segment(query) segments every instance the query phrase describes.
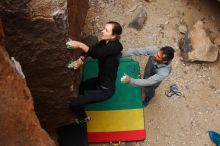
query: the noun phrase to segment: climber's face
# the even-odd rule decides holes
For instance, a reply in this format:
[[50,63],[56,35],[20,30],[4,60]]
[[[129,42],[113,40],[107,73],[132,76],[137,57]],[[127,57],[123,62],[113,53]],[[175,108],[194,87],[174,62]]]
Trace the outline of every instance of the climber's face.
[[111,24],[106,24],[103,30],[102,29],[101,40],[107,40],[105,41],[113,40],[117,37],[114,35],[112,35],[112,33],[113,25]]

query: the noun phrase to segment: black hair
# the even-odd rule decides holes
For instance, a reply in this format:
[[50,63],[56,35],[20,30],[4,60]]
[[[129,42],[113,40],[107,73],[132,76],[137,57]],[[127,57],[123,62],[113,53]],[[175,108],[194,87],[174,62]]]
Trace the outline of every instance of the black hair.
[[108,24],[112,24],[113,26],[112,31],[112,35],[116,35],[116,38],[119,39],[120,39],[120,35],[122,34],[122,29],[121,25],[117,22],[113,21],[109,21],[109,22],[106,23]]
[[163,47],[160,49],[163,53],[165,56],[164,61],[168,61],[167,62],[171,61],[174,57],[174,52],[175,52],[173,48],[169,46],[164,46],[166,47]]

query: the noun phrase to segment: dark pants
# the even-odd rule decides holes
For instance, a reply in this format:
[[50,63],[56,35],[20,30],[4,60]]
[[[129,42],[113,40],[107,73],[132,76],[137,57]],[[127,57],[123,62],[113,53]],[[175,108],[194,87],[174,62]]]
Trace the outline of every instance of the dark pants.
[[[81,94],[79,97],[75,98],[75,97],[71,99],[70,106],[71,111],[75,113],[77,117],[77,118],[82,119],[87,117],[86,113],[85,112],[85,108],[84,106],[89,104],[103,101],[108,99],[113,96],[114,92],[114,90],[112,89],[103,89],[103,88],[99,86],[97,78],[91,78],[81,83],[79,89],[79,94]],[[84,94],[84,91],[86,90],[89,92]]]
[[154,84],[156,85],[146,87],[144,88],[145,92],[145,96],[146,95],[144,100],[148,102],[155,96],[155,92],[156,88],[160,85],[160,83],[158,84]]

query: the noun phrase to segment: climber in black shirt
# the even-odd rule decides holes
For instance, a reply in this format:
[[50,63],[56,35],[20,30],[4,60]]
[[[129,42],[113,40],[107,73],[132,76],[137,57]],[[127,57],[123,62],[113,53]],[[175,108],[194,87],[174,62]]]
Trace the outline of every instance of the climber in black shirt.
[[[82,56],[79,57],[74,68],[77,69],[82,65],[85,59],[89,56],[98,60],[98,65],[99,69],[98,76],[94,78],[89,79],[81,83],[79,88],[79,92],[80,96],[72,98],[70,104],[70,109],[75,113],[77,117],[76,122],[79,123],[83,123],[89,120],[84,110],[84,106],[88,104],[103,101],[112,97],[115,91],[115,85],[117,74],[118,68],[123,47],[119,40],[122,32],[122,28],[119,23],[113,21],[109,21],[111,22],[106,23],[105,27],[102,31],[101,41],[91,47],[89,47],[81,42],[75,41],[70,41],[69,45],[74,49],[80,48],[84,52]],[[86,94],[84,94],[84,90],[94,90]]]

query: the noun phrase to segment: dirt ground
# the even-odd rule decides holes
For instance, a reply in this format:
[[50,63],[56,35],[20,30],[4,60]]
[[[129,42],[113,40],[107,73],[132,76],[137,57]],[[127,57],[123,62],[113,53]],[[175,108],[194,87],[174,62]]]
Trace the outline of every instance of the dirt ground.
[[[166,79],[162,83],[156,91],[156,95],[150,103],[144,110],[145,118],[145,126],[147,137],[145,141],[123,143],[120,145],[133,146],[215,146],[210,140],[207,131],[212,130],[220,132],[220,59],[213,63],[188,63],[183,61],[178,46],[178,40],[184,36],[179,32],[178,27],[183,24],[190,30],[193,24],[199,20],[203,20],[206,29],[208,30],[211,40],[220,36],[220,2],[213,0],[151,0],[147,1],[141,0],[90,0],[90,6],[84,30],[84,34],[98,36],[105,23],[111,20],[120,22],[123,26],[123,33],[121,41],[123,44],[124,48],[129,48],[142,47],[150,45],[157,45],[160,47],[168,45],[176,49],[175,57],[172,63],[173,67],[171,75]],[[147,19],[143,28],[139,31],[129,27],[128,24],[132,21],[132,17],[140,6],[144,6],[147,13]],[[169,89],[169,85],[176,83],[183,94],[182,96],[173,96],[169,98],[165,96],[164,92]],[[141,72],[143,75],[143,69],[147,59],[146,57],[142,56],[133,58],[139,61],[141,66]],[[106,146],[111,144],[91,144],[91,146]]]

